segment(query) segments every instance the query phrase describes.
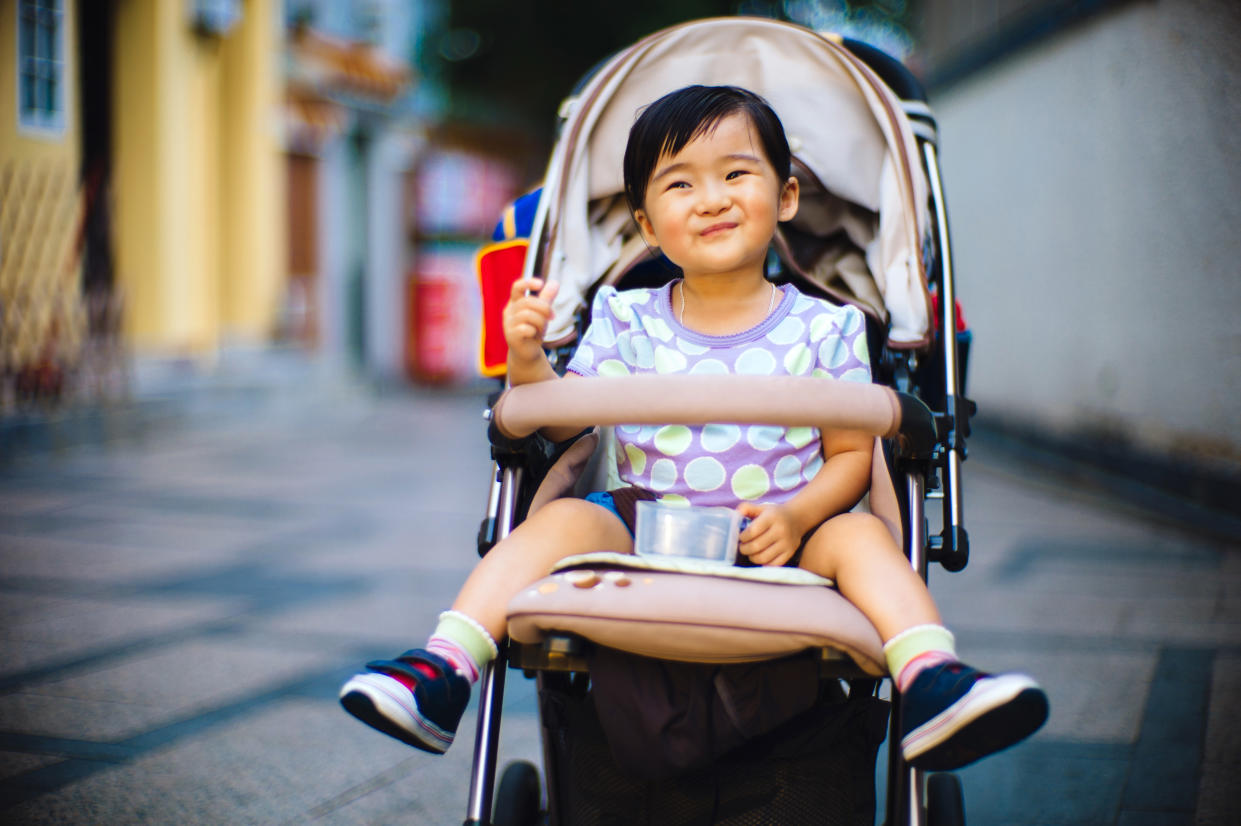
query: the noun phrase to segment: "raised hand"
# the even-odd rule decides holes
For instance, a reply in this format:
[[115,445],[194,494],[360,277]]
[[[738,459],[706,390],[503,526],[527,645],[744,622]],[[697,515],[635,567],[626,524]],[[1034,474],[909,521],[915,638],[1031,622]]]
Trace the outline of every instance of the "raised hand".
[[524,383],[527,373],[534,371],[530,378],[543,378],[543,367],[547,362],[542,346],[548,325],[552,316],[552,303],[559,289],[558,282],[545,283],[541,278],[525,278],[515,281],[512,287],[509,301],[503,312],[503,331],[509,349],[508,362],[509,375],[515,384]]

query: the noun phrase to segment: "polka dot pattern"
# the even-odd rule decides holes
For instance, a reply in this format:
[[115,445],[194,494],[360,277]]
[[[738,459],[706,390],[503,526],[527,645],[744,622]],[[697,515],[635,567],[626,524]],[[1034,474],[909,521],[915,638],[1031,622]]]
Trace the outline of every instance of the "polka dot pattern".
[[663,374],[680,373],[686,370],[688,363],[686,355],[677,350],[664,346],[660,346],[654,350],[654,367],[656,372]]
[[677,466],[670,458],[662,458],[657,460],[652,464],[649,487],[653,490],[662,492],[670,490],[677,480]]
[[744,375],[775,375],[777,364],[776,357],[771,351],[757,347],[746,350],[738,356],[735,362],[733,372]]
[[680,425],[661,427],[656,433],[654,439],[655,447],[662,453],[668,456],[679,456],[690,447],[693,436],[689,427]]
[[695,492],[707,492],[719,489],[727,479],[727,470],[719,460],[713,457],[698,457],[687,464],[685,472],[685,479],[688,486]]
[[748,444],[755,450],[762,452],[773,450],[778,445],[781,438],[784,434],[784,429],[776,426],[752,426],[747,429],[746,436]]
[[733,475],[731,483],[731,488],[734,495],[739,501],[756,501],[763,497],[771,488],[771,482],[766,470],[759,464],[747,464],[738,469]]
[[[632,373],[693,374],[795,375],[868,382],[870,377],[864,318],[856,308],[834,306],[785,286],[783,297],[771,315],[755,328],[732,336],[710,337],[680,325],[671,309],[668,288],[619,292],[611,287],[600,287],[593,302],[591,323],[567,369],[584,376],[618,376]],[[741,501],[786,502],[819,472],[823,464],[818,430],[808,427],[755,426],[720,423],[701,427],[671,426],[622,426],[617,428],[619,475],[624,482],[658,492],[663,503],[734,507]]]
[[641,475],[645,472],[647,461],[646,453],[640,448],[632,444],[624,444],[624,450],[631,469],[636,475]]
[[781,491],[788,491],[800,485],[803,480],[803,466],[798,457],[791,453],[782,457],[776,464],[774,479],[775,484]]
[[700,443],[703,449],[712,453],[720,453],[728,450],[738,443],[741,437],[741,429],[738,425],[708,424],[702,430],[700,436]]

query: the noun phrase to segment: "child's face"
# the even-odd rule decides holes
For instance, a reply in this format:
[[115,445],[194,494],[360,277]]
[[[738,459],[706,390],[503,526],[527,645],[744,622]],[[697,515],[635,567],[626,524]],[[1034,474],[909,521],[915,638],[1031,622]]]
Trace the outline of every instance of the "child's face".
[[634,214],[647,243],[657,247],[689,277],[712,274],[762,275],[768,247],[779,221],[788,220],[796,214],[799,188],[795,179],[781,180],[768,160],[746,115],[738,113],[720,120],[713,132],[697,137],[675,155],[660,157],[648,185],[643,207]]

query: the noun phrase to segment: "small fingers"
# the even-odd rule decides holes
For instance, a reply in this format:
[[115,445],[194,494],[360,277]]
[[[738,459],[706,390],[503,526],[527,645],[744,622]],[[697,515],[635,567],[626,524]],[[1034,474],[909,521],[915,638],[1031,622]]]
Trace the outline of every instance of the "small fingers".
[[505,317],[510,325],[526,324],[545,325],[548,319],[549,313],[539,306],[522,303],[515,305],[510,305],[505,312]]
[[542,279],[537,277],[521,278],[513,282],[510,292],[509,302],[514,303],[525,298],[536,298],[548,306],[558,293],[560,288],[559,282],[546,282]]
[[777,543],[777,538],[767,533],[763,532],[756,535],[745,541],[739,543],[739,550],[744,554],[752,559],[756,556],[765,552]]
[[750,556],[751,561],[758,565],[767,566],[781,566],[791,557],[795,549],[791,549],[783,543],[778,542],[773,544],[761,553],[755,554]]
[[542,279],[535,277],[521,278],[513,282],[510,291],[510,302],[514,302],[531,294],[536,294],[543,288],[544,284]]
[[558,294],[560,287],[560,283],[555,281],[547,282],[539,294],[539,298],[546,302],[549,307]]

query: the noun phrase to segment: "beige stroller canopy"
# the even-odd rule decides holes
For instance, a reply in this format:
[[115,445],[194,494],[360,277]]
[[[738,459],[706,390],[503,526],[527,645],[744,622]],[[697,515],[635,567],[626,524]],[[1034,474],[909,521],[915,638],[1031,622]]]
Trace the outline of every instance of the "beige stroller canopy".
[[776,241],[782,255],[797,276],[889,323],[889,345],[906,350],[929,342],[930,317],[923,244],[930,227],[926,177],[918,157],[917,145],[898,99],[867,66],[834,41],[799,27],[765,19],[723,18],[686,24],[652,35],[611,58],[562,109],[563,129],[550,161],[532,237],[542,256],[529,256],[526,268],[562,285],[546,340],[563,344],[574,338],[573,315],[595,283],[615,281],[631,266],[649,254],[631,221],[622,193],[622,159],[629,128],[642,107],[666,93],[690,84],[738,85],[766,97],[785,124],[802,190],[801,210]]

